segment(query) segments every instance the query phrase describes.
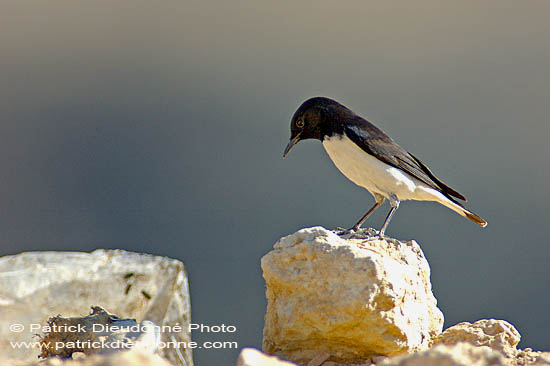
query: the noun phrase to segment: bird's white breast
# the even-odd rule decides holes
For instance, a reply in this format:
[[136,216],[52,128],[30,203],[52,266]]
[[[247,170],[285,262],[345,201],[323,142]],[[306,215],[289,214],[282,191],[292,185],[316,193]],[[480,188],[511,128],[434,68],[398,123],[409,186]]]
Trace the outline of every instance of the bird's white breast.
[[379,160],[373,156],[364,151],[345,135],[339,136],[328,137],[323,140],[323,146],[331,159],[339,170],[349,179],[356,184],[366,189],[373,194],[377,193],[387,198],[393,193],[401,200],[434,200],[431,196],[434,190],[415,178],[400,170]]

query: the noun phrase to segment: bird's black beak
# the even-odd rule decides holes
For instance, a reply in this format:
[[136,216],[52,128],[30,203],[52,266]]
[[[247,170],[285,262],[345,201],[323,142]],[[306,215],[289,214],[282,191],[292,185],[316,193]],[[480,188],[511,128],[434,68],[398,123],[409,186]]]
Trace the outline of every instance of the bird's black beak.
[[300,131],[295,137],[290,140],[285,149],[283,154],[283,158],[286,158],[287,155],[294,145],[295,145],[299,142],[301,133]]

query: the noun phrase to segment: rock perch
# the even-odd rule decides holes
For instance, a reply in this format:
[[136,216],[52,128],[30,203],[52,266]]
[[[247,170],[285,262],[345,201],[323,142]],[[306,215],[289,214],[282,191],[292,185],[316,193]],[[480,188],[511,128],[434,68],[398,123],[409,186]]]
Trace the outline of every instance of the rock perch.
[[432,339],[442,332],[443,316],[432,293],[430,279],[430,268],[419,246],[415,241],[399,242],[395,240],[365,239],[357,238],[345,239],[322,227],[305,228],[281,239],[274,245],[274,249],[263,257],[261,263],[266,284],[266,294],[268,302],[264,328],[263,351],[297,362],[309,361],[322,353],[328,354],[331,360],[341,362],[351,362],[379,355],[389,356],[427,349]]

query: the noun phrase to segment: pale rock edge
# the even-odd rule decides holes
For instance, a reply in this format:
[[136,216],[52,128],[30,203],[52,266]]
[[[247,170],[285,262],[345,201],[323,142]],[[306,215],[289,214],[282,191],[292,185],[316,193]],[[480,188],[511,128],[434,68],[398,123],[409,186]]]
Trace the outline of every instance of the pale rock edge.
[[[188,329],[191,313],[188,280],[184,265],[181,261],[164,257],[129,252],[121,250],[97,250],[91,253],[75,252],[28,252],[0,258],[0,356],[1,364],[7,364],[7,359],[16,359],[34,364],[39,350],[30,348],[23,352],[19,349],[14,350],[9,341],[36,341],[32,334],[41,332],[28,332],[29,324],[45,324],[49,317],[60,314],[66,317],[76,317],[85,315],[92,306],[101,306],[113,314],[126,318],[133,318],[138,321],[149,320],[159,326],[174,326],[177,322],[184,331],[161,334],[161,341],[190,342],[190,333]],[[160,349],[160,355],[177,365],[181,364],[180,354],[187,366],[193,366],[192,352],[189,348],[177,350],[173,347]],[[26,331],[17,333],[9,332],[9,324],[24,324]],[[132,357],[145,358],[135,353],[129,353],[119,357]]]

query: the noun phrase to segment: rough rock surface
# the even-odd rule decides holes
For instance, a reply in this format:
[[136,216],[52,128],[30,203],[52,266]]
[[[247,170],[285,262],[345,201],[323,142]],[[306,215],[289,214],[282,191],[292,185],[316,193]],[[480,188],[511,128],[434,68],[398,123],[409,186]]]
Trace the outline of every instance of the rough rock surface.
[[[64,318],[60,316],[50,318],[47,323],[50,330],[39,338],[42,346],[41,358],[59,357],[64,359],[71,358],[79,353],[86,355],[101,353],[105,354],[130,349],[138,349],[150,353],[158,353],[160,346],[160,328],[152,322],[146,320],[139,323],[134,319],[123,319],[108,313],[100,307],[92,307],[92,313],[83,317]],[[109,347],[100,347],[102,342]],[[87,346],[96,343],[97,347]]]
[[546,352],[535,352],[529,349],[518,351],[514,357],[504,357],[503,353],[487,346],[475,346],[468,342],[460,342],[453,345],[439,344],[431,349],[414,354],[387,359],[375,365],[388,366],[526,366],[530,365],[535,366],[550,366],[550,353]]
[[287,361],[282,360],[274,356],[270,356],[263,353],[253,348],[243,348],[240,353],[237,362],[237,366],[295,366],[295,364]]
[[[550,352],[536,352],[529,349],[519,350],[515,358],[507,358],[500,352],[485,346],[474,346],[470,343],[461,342],[454,345],[448,345],[440,344],[428,350],[410,354],[393,357],[375,356],[360,363],[340,363],[326,360],[325,355],[321,353],[315,359],[301,364],[301,366],[414,366],[550,366]],[[296,364],[266,355],[252,348],[245,348],[241,352],[236,366],[297,366]]]
[[[88,312],[91,306],[101,306],[110,313],[126,318],[133,318],[139,321],[148,320],[160,326],[172,326],[179,324],[183,331],[169,333],[161,332],[161,341],[189,342],[190,304],[187,276],[182,262],[172,259],[116,250],[98,250],[91,253],[69,252],[30,252],[0,258],[0,361],[8,359],[35,360],[40,351],[39,347],[32,347],[15,349],[10,342],[26,341],[30,342],[39,340],[33,335],[45,333],[40,329],[31,329],[31,325],[45,325],[48,318],[60,314],[66,317],[79,316]],[[175,347],[166,347],[161,350],[162,355],[177,364],[181,363]],[[188,366],[192,365],[191,349],[178,348]],[[22,329],[9,328],[15,324],[19,325]]]
[[350,362],[367,359],[374,355],[392,355],[426,349],[432,339],[442,331],[443,316],[431,291],[430,268],[418,244],[414,241],[404,242],[374,238],[367,239],[355,236],[345,239],[321,227],[305,228],[281,239],[275,244],[274,249],[263,257],[261,262],[266,285],[266,294],[268,303],[264,329],[263,351],[295,361],[311,360],[321,353],[329,353],[331,361]]
[[135,350],[127,351],[114,353],[107,355],[95,355],[74,360],[63,360],[56,358],[51,358],[46,360],[36,361],[6,361],[1,364],[4,366],[122,366],[126,365],[137,366],[172,366],[174,365],[165,360],[157,355],[147,353]]
[[468,343],[460,343],[453,346],[439,345],[431,349],[409,355],[387,359],[376,365],[387,366],[504,366],[509,364],[505,357],[499,352],[495,351],[488,347],[475,347]]
[[546,352],[534,351],[529,348],[518,351],[514,359],[510,361],[511,365],[524,366],[531,365],[546,366],[550,366],[550,352]]
[[452,345],[462,342],[469,343],[474,346],[487,346],[494,350],[498,351],[507,357],[515,357],[518,351],[516,347],[520,341],[520,334],[513,325],[503,320],[487,319],[482,319],[473,323],[463,322],[448,328],[444,332],[434,339],[433,344],[435,345],[439,344]]

